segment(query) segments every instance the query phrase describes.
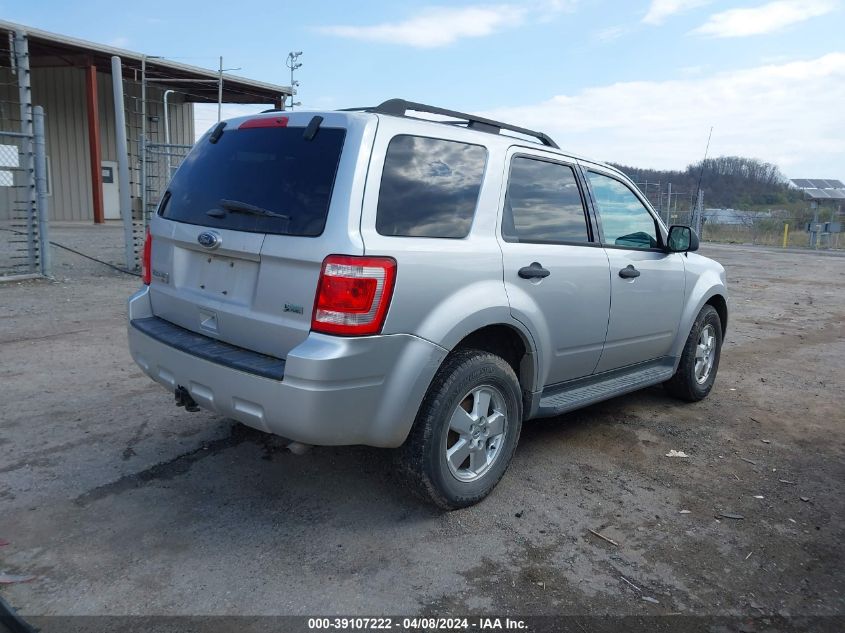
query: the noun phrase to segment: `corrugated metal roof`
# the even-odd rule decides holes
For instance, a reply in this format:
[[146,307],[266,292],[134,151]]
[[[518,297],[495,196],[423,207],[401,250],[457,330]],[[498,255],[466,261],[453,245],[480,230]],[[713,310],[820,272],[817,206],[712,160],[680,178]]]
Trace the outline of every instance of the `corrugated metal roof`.
[[[140,53],[54,33],[11,22],[0,20],[0,31],[24,31],[30,42],[30,53],[35,67],[38,57],[53,57],[63,60],[65,65],[77,65],[72,57],[69,61],[67,55],[82,55],[89,59],[103,72],[110,72],[110,58],[117,55],[123,60],[125,77],[128,69],[134,71],[145,57],[149,80],[158,84],[178,88],[181,80],[210,80],[206,83],[192,84],[191,91],[197,96],[196,101],[217,102],[217,71],[145,55]],[[246,103],[273,103],[278,97],[291,95],[291,88],[224,73],[224,101]]]

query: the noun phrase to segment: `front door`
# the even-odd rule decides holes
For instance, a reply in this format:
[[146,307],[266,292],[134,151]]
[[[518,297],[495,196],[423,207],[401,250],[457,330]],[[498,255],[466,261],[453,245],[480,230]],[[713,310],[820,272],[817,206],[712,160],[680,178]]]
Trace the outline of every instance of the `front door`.
[[655,217],[630,186],[612,173],[588,167],[586,172],[602,235],[602,242],[610,264],[611,304],[606,341],[596,371],[601,372],[667,356],[677,335],[684,299],[685,269],[682,255],[663,251],[663,238]]
[[118,163],[114,161],[103,161],[101,165],[104,214],[104,219],[121,219],[118,173]]
[[585,197],[574,166],[551,157],[519,153],[511,157],[508,182],[501,222],[500,241],[504,264],[504,279],[513,316],[531,329],[538,350],[541,382],[545,386],[589,375],[593,372],[600,357],[606,333],[610,293],[608,260],[604,250],[593,237],[585,210]]

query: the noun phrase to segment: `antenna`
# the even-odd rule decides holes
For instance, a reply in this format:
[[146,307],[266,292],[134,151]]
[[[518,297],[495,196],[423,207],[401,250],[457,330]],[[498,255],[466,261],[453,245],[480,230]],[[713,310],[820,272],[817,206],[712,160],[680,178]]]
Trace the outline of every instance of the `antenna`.
[[702,209],[701,196],[701,184],[705,165],[709,150],[709,147],[712,136],[713,126],[711,126],[709,133],[704,155],[700,168],[697,186],[694,201],[695,209],[697,209],[697,213],[693,211],[693,217],[695,220],[696,227],[700,228],[699,224],[701,220]]
[[711,126],[705,151],[703,160],[702,161],[698,180],[696,192],[695,196],[697,197],[700,191],[704,168],[706,160],[708,156],[710,142],[712,137],[713,126]]

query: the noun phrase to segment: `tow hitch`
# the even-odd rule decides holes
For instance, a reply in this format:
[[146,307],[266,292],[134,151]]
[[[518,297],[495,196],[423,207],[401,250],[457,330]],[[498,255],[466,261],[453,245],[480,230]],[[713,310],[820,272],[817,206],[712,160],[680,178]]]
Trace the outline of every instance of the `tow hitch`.
[[177,386],[175,393],[175,400],[176,406],[183,407],[190,412],[195,412],[199,411],[199,407],[185,387],[181,386]]

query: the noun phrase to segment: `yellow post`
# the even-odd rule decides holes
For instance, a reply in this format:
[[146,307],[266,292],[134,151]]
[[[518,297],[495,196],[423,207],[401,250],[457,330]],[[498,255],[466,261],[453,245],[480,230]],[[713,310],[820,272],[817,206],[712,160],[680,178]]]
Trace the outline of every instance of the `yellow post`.
[[783,239],[783,243],[782,247],[787,249],[788,240],[789,224],[785,222],[784,228]]

